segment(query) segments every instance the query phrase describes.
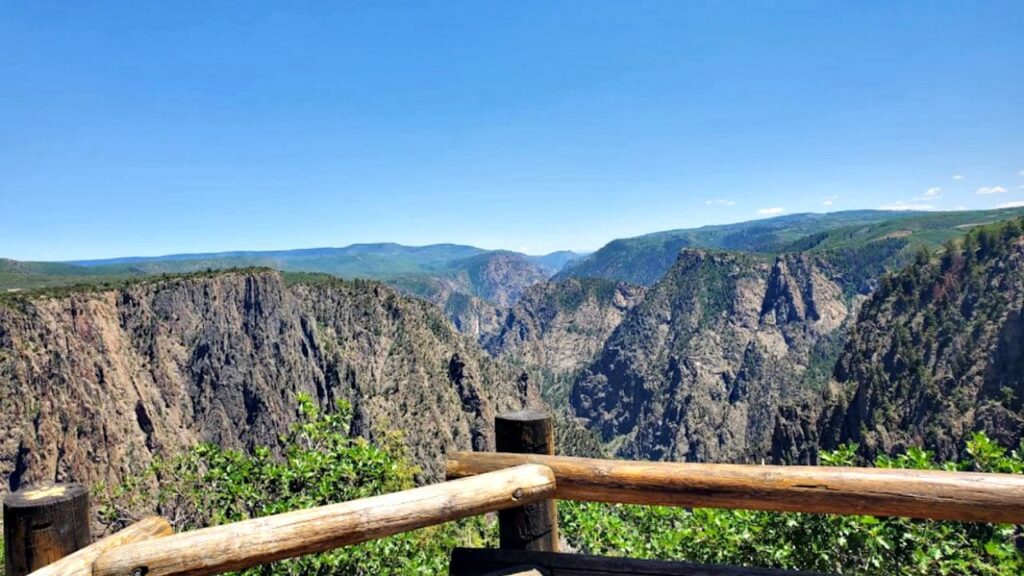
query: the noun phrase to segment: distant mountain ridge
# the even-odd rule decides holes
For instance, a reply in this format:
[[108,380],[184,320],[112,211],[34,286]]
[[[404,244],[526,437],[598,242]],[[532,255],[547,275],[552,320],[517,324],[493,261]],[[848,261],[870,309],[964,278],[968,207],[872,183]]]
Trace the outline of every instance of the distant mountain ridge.
[[509,306],[529,284],[545,280],[582,255],[569,251],[562,251],[536,256],[501,250],[490,250],[459,244],[438,244],[423,246],[406,246],[394,243],[352,244],[346,247],[264,251],[234,251],[214,253],[187,253],[153,257],[129,257],[95,260],[82,260],[59,263],[0,261],[0,289],[17,289],[58,286],[154,274],[185,273],[214,269],[266,267],[288,272],[324,273],[339,277],[382,280],[411,294],[429,299],[444,306],[449,296],[454,293],[481,299],[499,306]]
[[381,258],[398,258],[421,263],[431,263],[448,261],[486,252],[487,250],[467,245],[451,244],[446,243],[420,246],[408,246],[395,243],[359,243],[341,247],[321,247],[296,249],[253,251],[246,250],[203,253],[185,253],[156,256],[128,257],[67,261],[62,263],[89,267],[130,264],[144,265],[165,262],[179,262],[225,260],[229,261],[238,259],[245,260],[276,261],[283,262],[313,259],[356,258],[376,257]]
[[[298,249],[255,251],[233,251],[202,253],[185,253],[156,256],[122,257],[103,259],[76,260],[53,263],[91,268],[128,265],[163,272],[186,272],[182,268],[191,268],[221,261],[221,267],[238,267],[251,265],[276,264],[284,270],[342,274],[346,272],[361,276],[372,274],[389,275],[409,272],[415,269],[421,271],[434,269],[464,258],[485,254],[513,252],[506,250],[490,250],[467,245],[444,243],[419,246],[386,243],[359,243],[341,247],[322,247]],[[554,274],[568,263],[585,256],[572,251],[563,250],[541,255],[522,255],[536,265]]]
[[680,249],[697,248],[774,254],[792,252],[823,250],[858,251],[875,242],[889,240],[896,248],[878,270],[889,269],[906,262],[917,248],[936,248],[950,238],[960,236],[972,226],[1024,215],[1024,207],[998,210],[951,212],[928,212],[867,210],[845,211],[822,214],[812,213],[793,214],[767,219],[689,229],[680,229],[615,240],[585,258],[567,265],[555,278],[592,277],[652,286],[673,266]]

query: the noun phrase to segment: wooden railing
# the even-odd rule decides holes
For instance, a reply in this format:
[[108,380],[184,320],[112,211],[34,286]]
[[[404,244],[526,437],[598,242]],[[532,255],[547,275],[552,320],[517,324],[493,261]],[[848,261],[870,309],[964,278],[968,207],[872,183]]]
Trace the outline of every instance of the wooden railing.
[[[549,563],[552,574],[575,574],[591,570],[604,559],[550,554],[559,548],[555,499],[692,507],[737,508],[790,512],[862,514],[976,522],[1024,524],[1024,475],[881,469],[632,462],[554,456],[552,419],[540,413],[522,412],[500,416],[496,422],[497,446],[503,453],[454,453],[448,458],[448,481],[401,492],[174,534],[164,519],[150,518],[57,560],[63,553],[54,548],[55,534],[76,532],[55,527],[52,517],[74,522],[69,515],[51,512],[27,513],[33,501],[60,506],[52,489],[17,493],[7,500],[20,500],[19,517],[52,518],[44,522],[10,522],[5,500],[5,532],[17,535],[7,539],[8,576],[24,576],[27,565],[35,576],[147,576],[216,574],[354,544],[470,516],[499,511],[502,558],[519,558],[517,549]],[[497,553],[462,550],[458,556],[459,574],[476,574],[474,567],[500,565]],[[702,568],[693,573],[776,573],[735,569],[709,570]],[[642,563],[634,563],[635,573],[666,573]],[[631,561],[619,559],[614,561],[619,568]]]
[[537,455],[458,452],[449,457],[448,478],[461,478],[524,464],[536,464],[551,468],[557,480],[555,498],[578,501],[791,512],[886,516],[988,523],[1024,523],[1024,476],[1016,475],[918,470],[798,466],[768,466],[620,461]]

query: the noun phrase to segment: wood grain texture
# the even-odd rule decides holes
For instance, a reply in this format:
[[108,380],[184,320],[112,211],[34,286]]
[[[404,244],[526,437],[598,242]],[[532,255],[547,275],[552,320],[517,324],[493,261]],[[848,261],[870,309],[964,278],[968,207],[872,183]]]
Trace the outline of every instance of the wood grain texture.
[[173,527],[164,519],[156,516],[143,519],[74,553],[31,573],[31,576],[91,576],[95,560],[108,550],[127,544],[168,536],[174,534]]
[[448,478],[459,478],[529,463],[541,464],[554,470],[557,480],[556,498],[570,500],[653,505],[908,517],[927,519],[1024,524],[1024,475],[885,469],[799,466],[772,466],[621,461],[538,455],[458,452],[450,455],[447,468]]
[[[499,512],[499,539],[501,548],[552,551],[558,551],[557,509],[555,500],[549,499],[543,501],[505,510]],[[495,418],[496,449],[501,452],[554,455],[554,420],[550,414],[532,410],[523,410],[499,415]]]
[[149,541],[120,546],[102,554],[94,565],[93,574],[97,576],[144,574],[148,576],[216,574],[358,543],[453,520],[503,509],[552,497],[556,481],[550,469],[536,465],[525,465],[461,480],[426,486],[401,492],[216,526]]
[[23,576],[54,562],[88,545],[91,541],[88,491],[79,483],[62,483],[32,487],[9,494],[4,499],[3,515],[4,523],[5,571],[8,576]]
[[681,562],[671,562],[520,550],[456,548],[453,552],[448,576],[481,576],[487,574],[510,574],[532,567],[545,576],[624,576],[628,575],[665,576],[824,576],[818,573],[800,572],[759,568],[706,565]]

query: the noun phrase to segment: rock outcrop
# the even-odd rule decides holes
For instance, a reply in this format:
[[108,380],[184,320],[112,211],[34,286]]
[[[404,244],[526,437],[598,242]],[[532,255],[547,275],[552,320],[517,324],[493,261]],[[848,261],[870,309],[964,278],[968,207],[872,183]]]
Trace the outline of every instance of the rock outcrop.
[[827,265],[808,255],[789,255],[773,258],[749,254],[683,249],[671,270],[647,293],[645,300],[630,312],[606,342],[598,358],[575,380],[571,395],[572,409],[609,442],[621,457],[702,461],[758,461],[771,458],[773,436],[780,408],[804,401],[819,383],[820,365],[830,366],[838,350],[832,339],[840,339],[851,306]]
[[[577,372],[593,360],[605,342],[622,321],[626,313],[642,301],[646,289],[641,287],[599,279],[569,279],[561,282],[541,283],[528,288],[518,302],[505,312],[499,328],[492,333],[483,335],[480,340],[485,349],[493,355],[510,359],[525,366],[534,374],[553,382],[571,381]],[[556,398],[564,400],[567,390],[563,390]]]

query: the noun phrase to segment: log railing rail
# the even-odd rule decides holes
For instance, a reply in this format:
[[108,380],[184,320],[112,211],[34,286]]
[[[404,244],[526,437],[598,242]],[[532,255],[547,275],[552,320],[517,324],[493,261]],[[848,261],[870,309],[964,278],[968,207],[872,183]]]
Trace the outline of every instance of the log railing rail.
[[618,461],[543,455],[459,452],[450,455],[447,465],[448,478],[459,478],[529,463],[543,465],[553,470],[557,480],[556,499],[632,504],[858,515],[892,516],[953,521],[1024,524],[1024,475],[920,470],[837,467],[712,464]]
[[[499,518],[503,548],[544,565],[543,573],[571,575],[588,572],[601,558],[572,558],[557,552],[557,523],[553,501],[557,499],[634,504],[905,517],[974,522],[1024,524],[1024,475],[862,468],[705,464],[618,461],[552,456],[551,417],[533,411],[498,416],[498,445],[509,453],[450,453],[446,468],[449,481],[394,493],[174,534],[164,519],[148,518],[31,573],[35,576],[156,576],[217,574],[366,541],[474,515],[505,511]],[[680,564],[659,567],[649,561],[611,560],[622,574],[780,574],[776,571],[729,567],[680,568]],[[487,557],[488,551],[476,551],[472,558]]]
[[205,528],[159,539],[124,545],[102,554],[94,564],[92,574],[96,576],[148,576],[217,574],[363,542],[432,525],[539,501],[554,494],[555,479],[549,469],[536,465],[524,465],[457,481],[430,485],[400,492]]

